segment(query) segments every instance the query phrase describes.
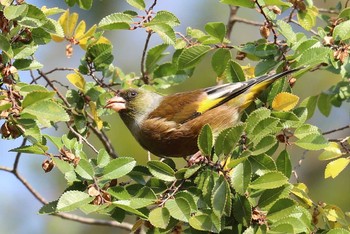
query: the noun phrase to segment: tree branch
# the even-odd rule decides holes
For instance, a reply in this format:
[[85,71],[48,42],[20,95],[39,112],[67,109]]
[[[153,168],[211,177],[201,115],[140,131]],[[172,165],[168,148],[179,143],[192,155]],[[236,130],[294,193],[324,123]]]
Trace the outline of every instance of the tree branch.
[[236,6],[229,5],[230,12],[229,15],[228,21],[226,25],[227,32],[226,33],[226,37],[228,40],[231,36],[232,30],[234,25],[237,21],[236,15],[239,8],[240,7]]
[[323,135],[325,135],[333,133],[339,131],[346,130],[344,129],[350,128],[350,125],[348,125],[335,129],[325,132],[323,132]]
[[141,77],[142,81],[146,84],[149,84],[149,78],[147,72],[145,68],[145,64],[146,54],[148,47],[150,39],[153,33],[152,31],[149,31],[147,35],[146,41],[144,47],[142,54],[141,63]]

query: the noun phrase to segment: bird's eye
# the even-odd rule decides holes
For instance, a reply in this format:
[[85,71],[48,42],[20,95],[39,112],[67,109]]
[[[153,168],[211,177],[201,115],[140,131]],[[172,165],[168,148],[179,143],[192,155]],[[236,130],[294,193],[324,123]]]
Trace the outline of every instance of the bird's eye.
[[130,98],[133,98],[137,96],[138,93],[135,91],[130,91],[128,94],[129,99]]

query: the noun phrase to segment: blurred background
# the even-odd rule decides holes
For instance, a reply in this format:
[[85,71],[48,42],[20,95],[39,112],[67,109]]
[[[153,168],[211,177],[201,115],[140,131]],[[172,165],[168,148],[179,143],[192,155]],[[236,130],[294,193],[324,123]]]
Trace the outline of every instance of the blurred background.
[[[116,228],[86,225],[50,216],[36,214],[42,206],[12,174],[0,171],[0,233],[20,234],[25,233],[49,233],[53,234],[64,233],[116,233]],[[323,179],[326,162],[317,160],[319,152],[305,152],[297,150],[291,155],[300,181],[305,183],[309,188],[311,198],[315,201],[322,201],[340,206],[344,211],[350,211],[350,200],[347,196],[350,192],[350,184],[348,180],[350,173],[350,169],[346,169],[335,179]],[[166,10],[172,12],[180,19],[181,25],[175,29],[184,34],[188,26],[203,30],[206,22],[220,21],[226,23],[229,12],[228,6],[212,0],[181,0],[173,1],[159,0],[155,10]],[[140,75],[140,59],[146,36],[143,30],[133,31],[111,31],[104,35],[113,42],[115,59],[114,64],[122,69],[125,73],[132,72]],[[49,201],[56,200],[64,189],[65,181],[61,174],[54,170],[46,175],[41,168],[41,163],[45,159],[41,156],[24,154],[21,158],[19,165],[19,171],[39,193]],[[113,127],[108,133],[119,155],[135,157],[140,164],[145,163],[148,154],[136,142],[116,114],[107,118]],[[79,47],[75,46],[73,57],[68,60],[65,55],[65,43],[57,43],[53,42],[39,49],[37,60],[44,64],[44,72],[56,67],[77,67],[83,54]],[[303,76],[301,82],[297,82],[294,89],[295,93],[303,99],[308,96],[318,94],[336,82],[341,78],[326,72],[318,71]],[[123,1],[95,0],[91,11],[83,11],[75,7],[70,12],[79,12],[80,20],[84,19],[89,27],[98,22],[105,16],[112,13],[132,9]],[[164,93],[171,93],[204,87],[215,84],[215,77],[210,65],[210,59],[202,61],[192,77],[180,85],[164,91]],[[322,131],[326,131],[344,126],[350,123],[350,103],[339,108],[333,108],[330,116],[326,118],[317,111],[309,123],[319,126]],[[232,33],[232,44],[237,45],[260,38],[259,28],[237,23]],[[12,167],[15,154],[7,151],[20,145],[22,140],[8,141],[0,139],[0,165]],[[67,8],[63,0],[58,1],[29,0],[25,2],[39,6]],[[238,16],[258,21],[264,20],[253,10],[240,9]],[[339,1],[331,1],[315,0],[314,3],[319,7],[327,8],[334,5]],[[349,129],[327,136],[334,138],[349,135]],[[150,48],[162,41],[155,35],[151,40]],[[53,78],[64,81],[66,73],[56,73]],[[28,74],[22,74],[24,81],[30,81]],[[146,4],[150,4],[154,1],[146,0]],[[248,65],[247,61],[243,61],[242,65]],[[297,166],[300,160],[302,160],[301,166]],[[59,132],[54,133],[49,134],[63,134]],[[99,148],[103,146],[95,144]],[[180,159],[179,164],[184,162]]]

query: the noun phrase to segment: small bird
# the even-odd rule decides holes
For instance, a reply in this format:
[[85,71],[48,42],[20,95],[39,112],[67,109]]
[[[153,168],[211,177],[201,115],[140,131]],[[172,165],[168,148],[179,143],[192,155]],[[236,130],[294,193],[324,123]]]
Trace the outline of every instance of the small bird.
[[233,126],[239,122],[241,113],[258,95],[262,91],[279,78],[301,69],[302,68],[296,68],[277,74],[260,76],[243,82],[229,83],[187,92],[183,92],[165,96],[146,90],[139,88],[132,88],[119,91],[116,96],[108,100],[105,107],[112,109],[119,113],[121,118],[133,135],[143,148],[160,157],[183,157],[195,154],[198,150],[197,139],[202,127],[207,124],[211,126],[214,136],[219,134],[223,130]]

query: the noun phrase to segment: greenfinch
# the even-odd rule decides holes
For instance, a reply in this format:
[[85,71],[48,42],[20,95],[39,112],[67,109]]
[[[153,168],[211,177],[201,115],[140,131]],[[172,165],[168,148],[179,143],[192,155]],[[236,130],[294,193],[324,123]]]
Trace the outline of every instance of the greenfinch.
[[245,108],[249,106],[262,90],[266,89],[271,83],[284,76],[300,69],[300,67],[277,74],[260,76],[243,82],[229,83],[187,92],[183,92],[165,96],[146,90],[139,88],[132,88],[119,91],[116,96],[107,101],[106,107],[114,110],[119,113],[120,117],[133,135],[143,148],[160,157],[183,157],[195,154],[198,150],[197,139],[202,127],[207,124],[211,126],[214,136],[223,130],[233,126],[240,121],[240,115]]

